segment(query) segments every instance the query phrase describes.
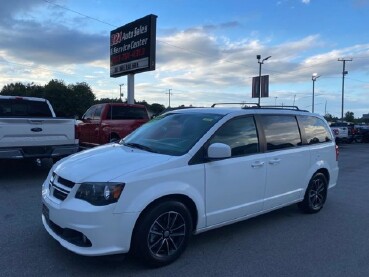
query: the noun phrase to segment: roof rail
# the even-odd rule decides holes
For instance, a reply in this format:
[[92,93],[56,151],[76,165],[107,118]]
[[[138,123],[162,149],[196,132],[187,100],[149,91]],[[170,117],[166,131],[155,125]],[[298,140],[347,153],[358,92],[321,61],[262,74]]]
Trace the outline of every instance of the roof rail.
[[300,110],[297,106],[281,105],[261,105],[257,103],[239,102],[237,103],[215,103],[211,106],[212,108],[216,106],[217,105],[242,105],[242,109],[250,109],[254,108],[263,109],[278,109],[293,110],[305,112],[309,112],[306,110]]
[[247,105],[253,105],[257,107],[259,107],[261,106],[257,103],[240,102],[232,102],[230,103],[215,103],[211,106],[212,108],[216,106],[217,105],[243,105],[245,107]]
[[289,109],[301,111],[297,106],[281,105],[267,105],[263,106],[259,106],[262,108],[277,109]]

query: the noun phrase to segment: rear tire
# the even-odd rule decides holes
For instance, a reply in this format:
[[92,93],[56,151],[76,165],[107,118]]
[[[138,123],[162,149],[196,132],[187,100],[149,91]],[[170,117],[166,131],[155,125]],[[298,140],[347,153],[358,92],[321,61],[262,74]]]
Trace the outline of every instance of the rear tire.
[[182,203],[173,200],[160,203],[151,208],[142,215],[136,224],[133,236],[133,248],[134,254],[143,260],[145,264],[154,267],[164,266],[173,262],[180,256],[187,246],[192,230],[192,218],[190,213],[186,206]]
[[323,207],[327,197],[328,188],[328,183],[326,178],[324,174],[320,173],[316,173],[311,179],[305,193],[304,199],[302,202],[298,203],[298,207],[304,212],[310,214],[319,212]]

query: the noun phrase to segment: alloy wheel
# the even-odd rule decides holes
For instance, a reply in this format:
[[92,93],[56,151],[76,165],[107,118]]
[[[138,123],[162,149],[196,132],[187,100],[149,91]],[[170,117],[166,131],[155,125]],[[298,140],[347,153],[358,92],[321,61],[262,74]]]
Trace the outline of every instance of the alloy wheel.
[[165,257],[173,255],[179,249],[183,242],[185,238],[186,234],[186,224],[185,220],[181,214],[173,211],[169,211],[160,215],[154,222],[151,226],[148,234],[147,243],[152,255],[159,257]]

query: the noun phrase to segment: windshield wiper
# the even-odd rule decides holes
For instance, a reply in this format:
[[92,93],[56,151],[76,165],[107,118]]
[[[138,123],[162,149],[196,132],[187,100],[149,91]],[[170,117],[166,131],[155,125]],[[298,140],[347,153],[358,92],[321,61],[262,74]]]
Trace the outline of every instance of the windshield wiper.
[[124,142],[123,145],[133,148],[135,148],[143,150],[154,153],[158,153],[158,152],[154,150],[147,146],[136,143],[128,143]]

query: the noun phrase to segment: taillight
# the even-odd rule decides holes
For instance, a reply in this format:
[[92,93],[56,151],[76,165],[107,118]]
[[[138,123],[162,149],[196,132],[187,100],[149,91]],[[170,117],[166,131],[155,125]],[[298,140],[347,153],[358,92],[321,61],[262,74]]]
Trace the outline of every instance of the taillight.
[[336,161],[338,161],[339,153],[339,149],[338,145],[335,145],[336,157]]

